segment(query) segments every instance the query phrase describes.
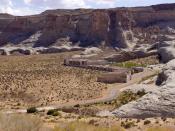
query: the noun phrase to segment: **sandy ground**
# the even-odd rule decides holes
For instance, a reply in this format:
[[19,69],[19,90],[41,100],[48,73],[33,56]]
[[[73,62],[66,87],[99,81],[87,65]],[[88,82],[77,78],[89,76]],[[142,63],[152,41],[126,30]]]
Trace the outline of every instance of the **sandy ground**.
[[15,109],[31,106],[42,106],[59,104],[69,102],[73,102],[98,98],[102,96],[103,92],[105,92],[107,88],[107,84],[97,83],[95,78],[101,73],[99,72],[90,70],[68,67],[62,65],[64,58],[69,57],[73,53],[61,53],[59,54],[42,55],[26,56],[1,56],[0,59],[0,108],[3,109],[5,108],[8,109],[12,108]]

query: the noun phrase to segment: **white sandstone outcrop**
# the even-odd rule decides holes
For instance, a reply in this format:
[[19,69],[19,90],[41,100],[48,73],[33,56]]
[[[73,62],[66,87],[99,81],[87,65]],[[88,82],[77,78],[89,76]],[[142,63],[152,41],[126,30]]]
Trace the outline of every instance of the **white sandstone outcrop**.
[[174,117],[175,115],[175,111],[174,113],[175,107],[175,59],[166,64],[167,65],[163,68],[163,72],[159,76],[157,80],[157,81],[161,82],[159,83],[159,87],[154,90],[150,91],[149,92],[149,93],[144,96],[136,101],[124,105],[118,109],[117,109],[112,112],[115,116],[125,118],[139,118],[158,117]]
[[166,63],[171,60],[174,59],[175,59],[175,48],[171,46],[167,46],[169,47],[161,47],[158,51],[158,52],[160,59],[161,62]]

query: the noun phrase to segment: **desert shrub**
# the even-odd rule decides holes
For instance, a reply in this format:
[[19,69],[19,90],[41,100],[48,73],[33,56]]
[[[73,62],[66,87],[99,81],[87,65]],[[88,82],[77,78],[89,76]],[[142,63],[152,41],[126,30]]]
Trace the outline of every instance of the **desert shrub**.
[[136,123],[139,123],[140,122],[140,118],[139,120],[138,118]]
[[0,131],[40,131],[41,127],[42,129],[43,124],[41,120],[35,116],[35,117],[28,115],[20,115],[14,114],[16,115],[5,114],[1,114],[0,117]]
[[78,104],[73,107],[75,107],[79,108],[81,106]]
[[58,116],[62,115],[57,111],[59,110],[53,109],[51,111],[50,109],[47,113],[47,115]]
[[37,111],[36,107],[31,107],[27,109],[27,113],[36,113],[38,110]]
[[160,121],[156,120],[155,123],[158,124],[159,122]]
[[53,131],[125,131],[121,128],[123,127],[117,126],[111,127],[109,128],[105,127],[101,127],[88,124],[83,122],[80,122],[76,121],[78,122],[73,122],[69,123],[64,126],[62,125],[63,126],[59,126],[55,127]]
[[132,101],[134,101],[140,98],[146,94],[145,90],[141,90],[143,91],[139,91],[136,93],[131,92],[133,91],[125,91],[121,93],[117,99],[117,106],[125,105],[126,104]]
[[164,123],[167,119],[168,118],[162,117],[161,118],[163,122],[164,120]]
[[120,94],[119,95],[116,99],[110,102],[100,103],[98,103],[98,105],[102,104],[109,105],[109,104],[115,106],[117,108],[121,107],[121,106],[129,103],[130,102],[135,101],[140,98],[146,94],[145,90],[143,90],[145,89],[141,90],[136,93],[133,92],[129,90],[130,91],[124,91]]
[[135,124],[133,121],[127,121],[125,122],[121,122],[121,126],[125,128],[126,129],[128,129],[136,125]]
[[144,125],[147,125],[151,123],[151,121],[149,120],[145,120],[144,123]]

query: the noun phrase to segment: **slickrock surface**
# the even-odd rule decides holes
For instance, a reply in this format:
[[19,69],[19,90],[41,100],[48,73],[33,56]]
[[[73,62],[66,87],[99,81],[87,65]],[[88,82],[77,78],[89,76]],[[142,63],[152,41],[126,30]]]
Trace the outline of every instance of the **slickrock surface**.
[[160,86],[155,90],[153,90],[149,93],[144,96],[138,100],[125,105],[114,111],[113,110],[113,114],[119,117],[129,117],[134,118],[161,117],[174,117],[175,115],[175,111],[174,113],[175,107],[175,64],[175,60],[173,60],[168,63],[167,63],[163,69],[163,72],[158,76],[157,83]]

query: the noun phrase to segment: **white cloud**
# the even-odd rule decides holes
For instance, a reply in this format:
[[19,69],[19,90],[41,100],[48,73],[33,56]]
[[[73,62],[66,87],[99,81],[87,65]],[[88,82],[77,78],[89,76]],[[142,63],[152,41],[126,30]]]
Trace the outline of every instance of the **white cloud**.
[[89,7],[85,1],[87,0],[24,0],[25,3],[28,4],[30,3],[31,5],[36,6],[38,5],[43,8],[45,7],[54,8],[85,8]]
[[61,4],[64,8],[85,8],[89,7],[84,0],[62,0],[58,3],[57,4],[57,5]]
[[[33,10],[28,7],[24,6],[26,7],[21,7],[19,8],[15,7],[15,6],[13,2],[15,1],[9,0],[0,0],[0,4],[1,2],[0,7],[0,13],[7,13],[15,15],[27,15],[39,13],[37,11]],[[29,3],[29,0],[25,0],[28,1]]]
[[116,4],[116,0],[95,0],[97,1],[91,0],[85,0],[95,4],[99,7],[106,8],[115,7]]
[[11,0],[0,0],[0,4],[1,2],[0,7],[0,12],[4,13],[11,12],[12,12],[12,8],[13,4],[12,4]]
[[15,15],[29,15],[39,13],[47,9],[67,9],[84,8],[94,8],[92,7],[98,8],[96,7],[102,8],[107,7],[105,8],[113,7],[115,3],[114,0],[0,0],[0,13],[7,13]]
[[31,0],[24,0],[25,5],[26,4],[29,4],[33,1]]
[[29,4],[35,6],[40,5],[38,6],[45,8],[43,7],[56,8],[62,8],[66,9],[67,8],[71,9],[78,8],[93,8],[94,5],[106,7],[106,8],[110,7],[115,6],[115,1],[117,0],[24,0],[24,3]]

